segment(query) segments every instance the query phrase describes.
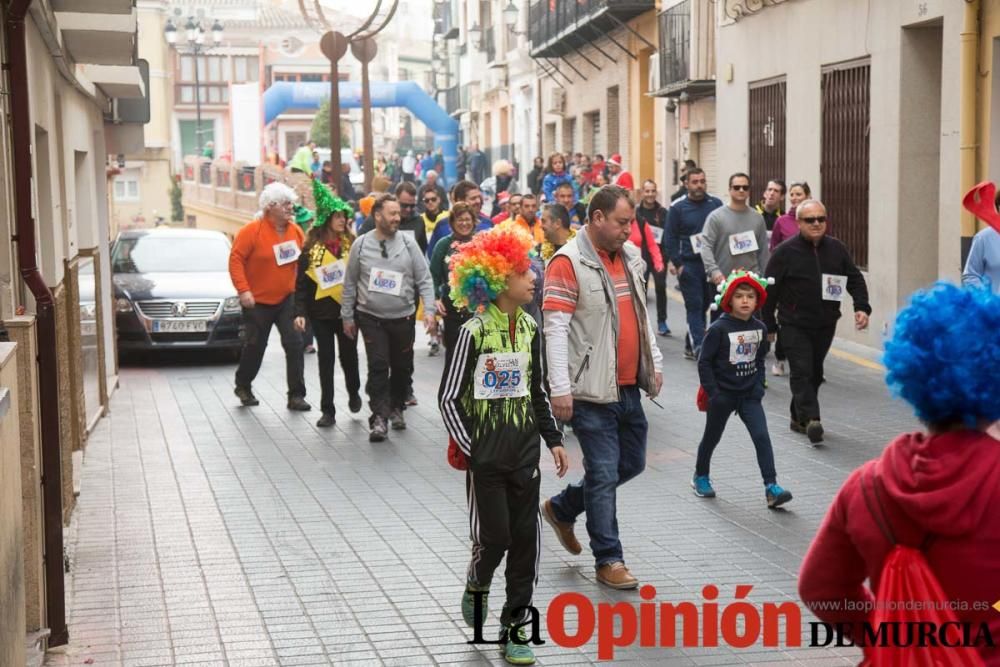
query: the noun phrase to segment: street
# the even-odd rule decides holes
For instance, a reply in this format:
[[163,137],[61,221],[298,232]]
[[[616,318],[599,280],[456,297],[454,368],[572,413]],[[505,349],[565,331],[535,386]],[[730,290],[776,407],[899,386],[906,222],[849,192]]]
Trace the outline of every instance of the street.
[[[405,413],[410,428],[377,445],[367,442],[367,410],[350,415],[338,368],[337,427],[317,429],[319,387],[315,355],[306,356],[306,379],[313,412],[286,411],[283,356],[275,334],[254,389],[262,405],[244,409],[233,395],[233,365],[189,357],[123,365],[109,415],[90,436],[80,474],[81,493],[68,538],[67,601],[71,641],[64,653],[49,652],[46,665],[353,665],[505,664],[495,646],[472,646],[458,606],[470,551],[464,477],[445,463],[446,437],[435,400],[444,357],[427,357],[426,337],[418,331],[415,383],[420,404]],[[718,499],[695,498],[689,485],[705,417],[695,409],[696,366],[682,357],[682,310],[671,288],[669,321],[676,335],[659,339],[665,358],[663,409],[644,401],[650,424],[647,469],[618,492],[619,519],[627,564],[642,584],[655,585],[657,602],[703,601],[703,585],[718,586],[720,607],[733,599],[736,585],[753,585],[748,600],[756,604],[796,600],[796,570],[835,491],[852,469],[873,456],[897,433],[919,427],[907,407],[889,397],[879,370],[836,352],[829,358],[821,398],[827,443],[815,449],[787,428],[788,380],[771,376],[765,406],[774,445],[779,482],[795,494],[786,510],[768,511],[752,447],[743,425],[733,419],[714,457],[712,475]],[[641,602],[636,591],[613,592],[596,584],[581,522],[577,528],[585,553],[569,556],[543,524],[541,574],[533,604],[541,610],[544,645],[535,650],[541,665],[597,663],[597,636],[576,650],[553,645],[544,624],[545,609],[555,594],[576,590],[596,602]],[[807,648],[809,614],[803,611],[803,648],[638,648],[617,648],[613,664],[704,665],[789,663],[815,665],[857,663],[858,652],[851,648]],[[485,636],[495,639],[503,596],[501,571],[497,572]],[[543,497],[560,489],[549,455],[542,451]],[[571,482],[583,474],[579,446],[570,434]]]

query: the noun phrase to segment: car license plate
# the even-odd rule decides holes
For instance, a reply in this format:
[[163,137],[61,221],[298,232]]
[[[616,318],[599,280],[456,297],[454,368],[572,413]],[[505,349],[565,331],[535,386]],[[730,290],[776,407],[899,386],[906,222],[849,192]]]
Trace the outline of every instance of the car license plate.
[[152,333],[178,333],[201,332],[207,331],[207,320],[154,320],[152,323]]

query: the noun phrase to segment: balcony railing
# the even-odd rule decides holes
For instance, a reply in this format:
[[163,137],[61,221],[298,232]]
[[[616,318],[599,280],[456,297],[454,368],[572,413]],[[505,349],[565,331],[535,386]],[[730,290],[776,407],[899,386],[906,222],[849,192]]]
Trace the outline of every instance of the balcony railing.
[[552,57],[564,55],[579,46],[581,37],[589,42],[618,27],[617,21],[624,22],[647,11],[655,9],[655,0],[532,0],[529,10],[529,36],[533,57]]
[[691,27],[690,0],[664,11],[659,16],[659,39],[660,83],[661,87],[668,87],[679,82],[686,81],[690,78],[690,45]]
[[659,89],[654,93],[663,96],[678,96],[682,93],[687,93],[689,97],[709,95],[714,92],[715,66],[714,54],[715,48],[715,30],[714,3],[710,0],[687,0],[662,12],[658,17],[659,39]]

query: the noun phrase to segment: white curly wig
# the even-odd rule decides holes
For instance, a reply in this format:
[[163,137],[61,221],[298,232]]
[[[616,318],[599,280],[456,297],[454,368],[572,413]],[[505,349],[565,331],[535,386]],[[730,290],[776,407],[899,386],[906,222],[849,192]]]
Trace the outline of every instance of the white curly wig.
[[286,184],[279,182],[273,182],[264,187],[259,198],[259,205],[261,212],[265,211],[269,206],[283,204],[287,202],[295,203],[298,199],[296,192]]

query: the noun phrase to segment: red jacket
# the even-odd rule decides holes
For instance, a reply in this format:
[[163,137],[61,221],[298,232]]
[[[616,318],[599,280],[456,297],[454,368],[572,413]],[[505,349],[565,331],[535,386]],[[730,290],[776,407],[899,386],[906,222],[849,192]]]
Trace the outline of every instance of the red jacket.
[[[654,236],[650,225],[644,225],[644,234],[640,233],[638,221],[632,220],[630,235],[628,240],[641,250],[647,250],[652,259],[653,267],[648,267],[658,273],[664,271],[664,265],[659,245]],[[645,236],[646,248],[642,248],[642,239],[643,235]]]
[[[974,603],[993,605],[1000,597],[1000,441],[978,431],[961,430],[938,435],[918,433],[901,435],[888,446],[879,459],[867,463],[850,475],[837,495],[811,545],[799,573],[799,595],[822,621],[852,623],[866,620],[866,612],[819,609],[816,602],[873,601],[872,590],[877,590],[883,561],[892,548],[868,511],[860,484],[861,476],[877,482],[892,530],[900,544],[919,547],[929,532],[933,537],[924,554],[949,599],[968,602],[968,611],[955,610],[958,620],[973,623],[973,638],[980,622],[988,623],[994,642],[1000,642],[1000,613],[993,609],[972,610]],[[987,665],[1000,665],[1000,649],[981,647],[980,653]]]

